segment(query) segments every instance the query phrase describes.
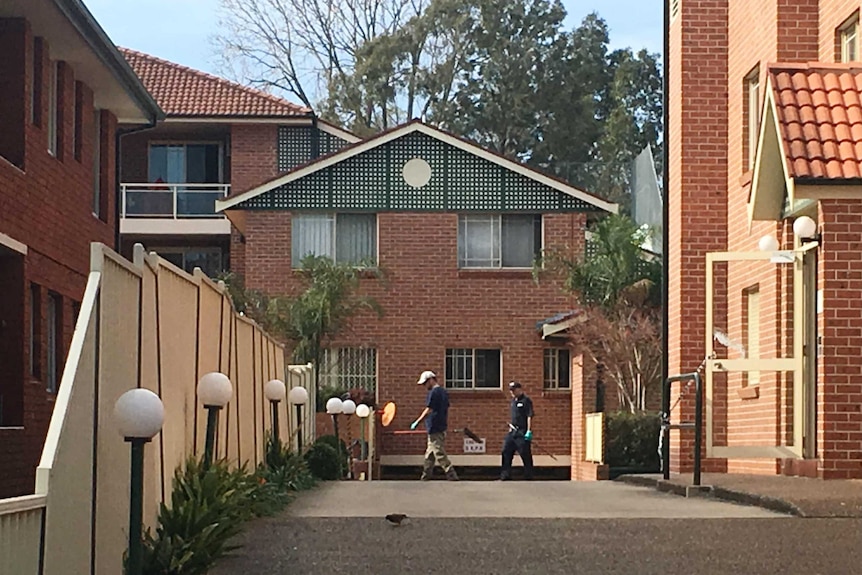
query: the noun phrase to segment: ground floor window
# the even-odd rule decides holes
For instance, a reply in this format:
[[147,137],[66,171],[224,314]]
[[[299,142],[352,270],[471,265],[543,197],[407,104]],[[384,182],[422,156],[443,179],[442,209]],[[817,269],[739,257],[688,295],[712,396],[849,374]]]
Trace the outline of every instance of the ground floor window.
[[47,343],[46,390],[54,394],[58,390],[62,367],[63,356],[62,349],[62,328],[63,316],[62,297],[54,293],[50,293],[47,302]]
[[153,248],[161,257],[189,273],[193,273],[194,268],[199,267],[205,275],[211,278],[215,278],[224,271],[223,258],[221,247],[166,247],[164,248]]
[[320,376],[321,386],[339,390],[362,389],[376,394],[377,373],[376,348],[332,348],[324,350]]
[[570,369],[571,361],[569,349],[554,348],[544,349],[544,370],[543,387],[546,389],[571,389]]
[[456,389],[498,389],[502,386],[501,377],[501,351],[497,349],[481,349],[454,348],[446,350],[445,367],[445,387]]

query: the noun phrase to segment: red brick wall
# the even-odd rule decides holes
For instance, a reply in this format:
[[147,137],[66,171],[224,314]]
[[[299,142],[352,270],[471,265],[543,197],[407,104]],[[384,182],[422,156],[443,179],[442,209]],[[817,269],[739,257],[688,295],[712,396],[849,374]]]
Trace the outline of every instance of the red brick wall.
[[[535,331],[536,322],[573,306],[571,298],[562,294],[558,285],[546,279],[537,287],[528,271],[475,271],[457,270],[457,214],[382,213],[378,215],[378,249],[380,265],[388,272],[388,290],[374,280],[363,280],[362,290],[378,299],[386,313],[381,320],[371,314],[359,315],[334,345],[377,347],[378,353],[378,401],[395,401],[399,411],[393,429],[405,429],[423,408],[425,392],[414,383],[421,371],[427,369],[443,374],[446,348],[502,348],[502,381],[520,380],[535,403],[536,417],[533,429],[543,447],[557,454],[570,454],[571,409],[569,392],[542,392],[543,348],[548,346]],[[291,267],[290,213],[275,211],[249,211],[247,215],[246,252],[246,285],[275,294],[289,293],[299,287]],[[509,399],[506,391],[451,391],[450,429],[466,426],[488,440],[489,453],[505,434]],[[578,214],[545,215],[545,246],[572,246],[582,251],[585,216]],[[384,454],[415,454],[424,451],[423,437],[387,436]],[[452,436],[448,447],[454,454],[461,453],[461,437]]]
[[[0,158],[0,231],[27,245],[29,250],[25,262],[23,293],[28,294],[31,281],[42,286],[42,310],[46,308],[49,291],[61,295],[63,303],[62,351],[68,350],[73,330],[72,303],[81,300],[89,268],[89,243],[94,240],[113,246],[115,219],[114,135],[117,122],[111,113],[103,112],[102,149],[102,194],[105,199],[104,222],[92,215],[93,173],[93,96],[88,87],[82,86],[82,133],[84,137],[81,160],[75,159],[73,144],[74,124],[71,109],[75,102],[74,68],[64,65],[61,101],[66,109],[60,114],[64,123],[58,133],[62,138],[61,148],[67,152],[60,158],[52,157],[47,150],[48,88],[50,45],[46,40],[43,52],[42,77],[35,80],[45,84],[40,97],[41,127],[30,123],[30,97],[17,93],[7,97],[24,98],[25,172]],[[23,350],[24,371],[13,375],[23,404],[23,430],[3,430],[0,439],[0,470],[0,497],[30,492],[33,488],[35,472],[54,402],[54,395],[45,391],[45,382],[31,378],[29,372],[29,294],[22,302],[25,329],[19,344]],[[29,30],[17,49],[5,53],[25,60],[34,47]],[[47,360],[47,346],[43,343],[39,360],[44,365]],[[25,86],[29,86],[30,66],[25,66]],[[43,318],[42,334],[47,334],[47,324]]]
[[[727,175],[728,151],[727,100],[728,72],[727,66],[728,0],[708,0],[699,2],[680,2],[680,11],[671,27],[670,75],[669,164],[670,189],[668,196],[670,216],[669,227],[669,371],[671,375],[692,372],[703,361],[705,334],[705,253],[725,250],[727,243]],[[671,444],[671,459],[674,469],[682,471],[691,469],[693,438],[692,432],[673,432]],[[673,419],[690,419],[693,415],[693,401],[682,401]]]
[[235,195],[244,192],[277,176],[277,141],[278,127],[274,124],[233,124],[231,128],[231,194]]
[[821,476],[825,478],[862,478],[862,381],[859,376],[862,370],[862,284],[862,205],[859,201],[835,200],[821,200],[820,205],[820,221],[823,233],[819,265],[820,284],[823,291],[823,311],[820,315],[819,334],[822,338],[822,353],[818,360],[818,446]]

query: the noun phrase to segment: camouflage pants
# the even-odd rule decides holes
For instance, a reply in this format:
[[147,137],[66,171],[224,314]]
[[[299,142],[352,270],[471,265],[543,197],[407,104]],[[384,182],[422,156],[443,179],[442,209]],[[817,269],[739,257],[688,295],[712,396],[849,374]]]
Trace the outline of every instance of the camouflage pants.
[[424,462],[423,476],[430,477],[436,462],[443,468],[444,472],[449,473],[453,466],[446,453],[444,445],[445,437],[445,432],[428,434],[427,445]]

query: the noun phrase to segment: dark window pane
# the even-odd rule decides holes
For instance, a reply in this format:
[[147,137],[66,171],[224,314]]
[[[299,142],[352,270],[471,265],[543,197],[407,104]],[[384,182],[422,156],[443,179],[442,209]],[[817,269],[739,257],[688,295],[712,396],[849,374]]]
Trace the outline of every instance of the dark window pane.
[[541,244],[541,216],[529,215],[503,215],[501,230],[502,256],[502,267],[509,267],[528,268],[532,267],[534,258]]
[[476,363],[475,368],[475,387],[480,388],[498,388],[501,386],[500,361],[500,350],[475,350]]
[[340,263],[358,264],[362,262],[376,262],[376,214],[336,214],[336,260]]
[[558,383],[560,388],[568,389],[571,385],[570,376],[570,365],[571,367],[570,352],[568,349],[560,349],[558,358],[559,378]]

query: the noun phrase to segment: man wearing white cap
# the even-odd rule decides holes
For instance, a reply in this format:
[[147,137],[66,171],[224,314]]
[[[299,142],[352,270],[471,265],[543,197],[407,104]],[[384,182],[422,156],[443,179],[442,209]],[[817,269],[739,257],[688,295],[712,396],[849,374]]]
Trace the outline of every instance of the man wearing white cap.
[[411,430],[415,429],[424,418],[428,438],[421,480],[427,480],[431,477],[435,463],[442,467],[448,480],[455,481],[459,479],[455,470],[445,451],[445,435],[447,428],[449,401],[448,392],[438,384],[436,374],[430,371],[423,371],[417,383],[419,385],[424,385],[428,391],[425,408],[420,415],[410,426]]

